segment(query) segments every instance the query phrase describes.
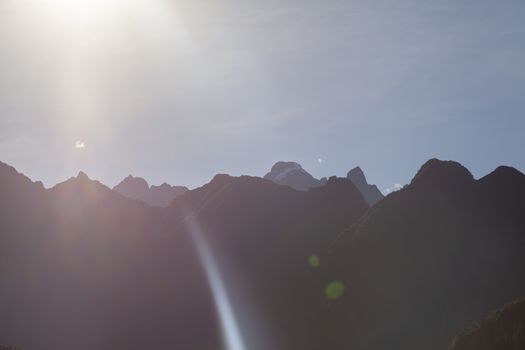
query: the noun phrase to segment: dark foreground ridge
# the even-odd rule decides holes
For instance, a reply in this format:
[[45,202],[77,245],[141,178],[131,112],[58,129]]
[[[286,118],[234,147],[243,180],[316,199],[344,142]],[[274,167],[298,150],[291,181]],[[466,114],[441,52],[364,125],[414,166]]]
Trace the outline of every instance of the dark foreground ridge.
[[25,350],[96,350],[160,348],[223,349],[220,315],[192,238],[198,234],[210,245],[247,350],[359,349],[445,349],[455,335],[496,308],[525,294],[525,201],[525,174],[505,166],[476,181],[459,163],[431,160],[422,167],[411,184],[370,207],[355,182],[344,178],[329,178],[324,185],[303,192],[256,177],[217,175],[210,183],[177,196],[165,209],[125,197],[83,174],[47,190],[5,164],[0,164],[0,274],[2,285],[0,292],[0,344],[17,344]]
[[510,304],[506,305],[491,315],[479,321],[457,336],[452,342],[448,350],[506,350],[525,349],[525,298],[521,298]]

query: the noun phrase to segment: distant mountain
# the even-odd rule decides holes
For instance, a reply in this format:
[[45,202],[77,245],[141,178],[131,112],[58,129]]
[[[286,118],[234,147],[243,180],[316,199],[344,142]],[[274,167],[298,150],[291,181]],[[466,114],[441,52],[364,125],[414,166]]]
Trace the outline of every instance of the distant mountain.
[[384,198],[383,194],[379,190],[376,185],[372,185],[368,184],[364,174],[360,167],[356,167],[348,172],[347,178],[354,183],[360,191],[365,199],[370,206],[375,204]]
[[464,331],[453,340],[448,350],[510,350],[525,349],[525,298],[521,298],[510,304],[506,305],[491,315],[479,321]]
[[279,161],[270,169],[272,170],[263,177],[265,179],[281,185],[286,185],[300,191],[306,191],[312,188],[323,186],[327,182],[326,178],[319,180],[314,177],[302,168],[300,164],[293,162],[285,162]]
[[145,179],[130,175],[112,189],[125,197],[126,197],[143,201],[149,205],[153,206],[166,207],[179,195],[189,190],[188,188],[183,186],[172,186],[166,183],[159,186],[151,186],[151,188]]
[[[286,185],[300,191],[306,191],[312,188],[323,186],[327,183],[327,178],[317,179],[315,178],[300,166],[300,164],[293,162],[284,162],[280,161],[273,166],[270,172],[265,175],[264,178],[280,185]],[[357,167],[347,173],[347,178],[355,184],[369,205],[373,205],[379,201],[384,197],[375,185],[369,185],[361,168]]]

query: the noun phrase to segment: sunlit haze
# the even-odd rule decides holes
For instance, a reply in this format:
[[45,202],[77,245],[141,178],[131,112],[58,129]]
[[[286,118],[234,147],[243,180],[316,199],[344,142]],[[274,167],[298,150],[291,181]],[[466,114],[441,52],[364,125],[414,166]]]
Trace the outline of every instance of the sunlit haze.
[[396,184],[406,184],[423,161],[432,157],[459,160],[479,176],[502,163],[525,169],[523,131],[524,126],[525,36],[522,23],[525,6],[522,1],[428,1],[404,0],[400,2],[380,1],[257,1],[221,0],[210,3],[186,0],[2,0],[0,10],[0,158],[48,187],[81,171],[112,186],[130,173],[154,183],[166,182],[194,187],[209,181],[216,173],[263,175],[278,160],[296,161],[315,176],[343,175],[357,164],[365,170],[368,179],[384,192]]

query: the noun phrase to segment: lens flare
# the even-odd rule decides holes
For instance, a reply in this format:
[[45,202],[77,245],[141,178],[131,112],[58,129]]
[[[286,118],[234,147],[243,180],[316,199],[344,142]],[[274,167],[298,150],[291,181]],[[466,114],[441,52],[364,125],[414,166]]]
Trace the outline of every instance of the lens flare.
[[224,345],[227,350],[246,350],[237,319],[221,274],[217,266],[217,263],[209,245],[198,226],[192,218],[187,221],[191,238],[198,254],[206,275],[208,282],[220,320]]

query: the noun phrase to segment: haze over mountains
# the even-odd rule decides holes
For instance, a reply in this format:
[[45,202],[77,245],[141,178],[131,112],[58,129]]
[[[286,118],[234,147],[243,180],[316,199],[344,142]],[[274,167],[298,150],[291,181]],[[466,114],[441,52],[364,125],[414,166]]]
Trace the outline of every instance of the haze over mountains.
[[151,186],[142,178],[130,175],[113,188],[113,190],[126,197],[143,201],[149,205],[153,206],[166,207],[179,195],[189,190],[188,188],[183,186],[172,186],[166,183],[159,186]]
[[[264,178],[281,185],[286,185],[301,191],[306,191],[312,188],[323,186],[327,183],[327,178],[316,179],[305,170],[304,170],[300,164],[293,162],[284,162],[280,161],[273,166],[270,172],[265,175]],[[373,205],[379,201],[384,197],[375,185],[369,185],[361,168],[357,167],[348,172],[347,178],[355,184],[369,205]]]
[[17,344],[28,350],[181,348],[186,349],[224,349],[221,319],[192,237],[202,235],[213,251],[247,349],[445,349],[453,337],[473,322],[525,293],[525,175],[513,168],[501,167],[477,180],[459,163],[432,159],[423,165],[409,185],[370,206],[363,193],[367,179],[354,169],[348,177],[323,180],[323,185],[296,190],[283,180],[311,179],[303,169],[290,164],[276,165],[266,180],[258,177],[217,175],[206,185],[177,195],[167,207],[150,206],[124,196],[82,173],[49,190],[0,162],[0,275],[3,283],[0,292],[0,344]]
[[293,162],[284,162],[280,161],[273,165],[269,173],[267,173],[263,178],[281,185],[286,185],[301,191],[306,191],[312,188],[323,186],[326,183],[327,179],[323,178],[319,180],[314,177],[302,168],[300,164]]
[[[140,177],[136,177],[129,175],[117,185],[113,187],[114,191],[128,198],[140,200],[151,206],[166,207],[178,196],[189,190],[184,186],[172,186],[166,183],[159,186],[150,186],[146,180]],[[328,179],[324,177],[318,180],[301,167],[301,165],[295,162],[285,162],[279,161],[272,167],[270,172],[265,175],[264,179],[269,180],[277,184],[289,186],[300,191],[307,191],[310,189],[326,185]],[[347,173],[347,177],[359,190],[368,204],[373,205],[379,201],[384,197],[377,187],[378,186],[368,184],[364,174],[360,167],[356,167]]]

